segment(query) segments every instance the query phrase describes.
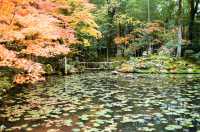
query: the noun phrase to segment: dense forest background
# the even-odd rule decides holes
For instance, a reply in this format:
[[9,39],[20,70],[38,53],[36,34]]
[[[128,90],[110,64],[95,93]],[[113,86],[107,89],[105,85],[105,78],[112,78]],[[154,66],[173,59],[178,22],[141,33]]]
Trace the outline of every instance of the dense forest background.
[[178,58],[182,57],[191,59],[194,63],[199,63],[200,57],[200,11],[200,0],[110,0],[60,0],[56,1],[46,0],[30,0],[26,1],[22,0],[1,0],[0,11],[0,65],[4,72],[13,72],[17,76],[12,77],[15,83],[19,84],[28,83],[33,83],[44,79],[42,75],[48,74],[57,71],[62,71],[71,66],[66,66],[69,61],[65,57],[70,58],[70,61],[87,62],[94,61],[92,62],[104,61],[109,62],[127,60],[133,57],[138,57],[150,55],[153,53],[158,54],[162,53],[169,56]]
[[[146,50],[151,52],[151,48],[154,51],[162,46],[164,46],[172,50],[178,50],[177,56],[183,56],[186,50],[192,50],[191,52],[196,53],[200,51],[199,38],[200,29],[199,20],[199,0],[171,0],[167,1],[161,0],[103,0],[92,0],[92,4],[93,3],[97,5],[97,9],[95,13],[96,20],[103,37],[99,40],[91,42],[95,44],[86,50],[94,50],[94,52],[89,52],[94,55],[87,55],[90,56],[97,56],[108,53],[110,58],[119,54],[123,56],[129,54],[133,55],[138,56],[142,55],[142,52]],[[183,46],[182,47],[182,53],[180,50],[179,45]]]

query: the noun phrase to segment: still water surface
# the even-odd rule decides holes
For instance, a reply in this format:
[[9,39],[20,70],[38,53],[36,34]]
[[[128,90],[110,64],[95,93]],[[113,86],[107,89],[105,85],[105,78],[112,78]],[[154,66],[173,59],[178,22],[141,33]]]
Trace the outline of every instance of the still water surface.
[[4,131],[19,132],[33,131],[34,132],[96,132],[146,132],[163,132],[167,131],[182,132],[197,132],[200,128],[200,75],[140,75],[136,74],[124,75],[113,75],[108,72],[98,72],[96,73],[87,73],[79,75],[65,76],[67,77],[59,76],[49,77],[46,83],[35,85],[37,86],[26,88],[21,88],[10,94],[4,96],[0,106],[0,126]]

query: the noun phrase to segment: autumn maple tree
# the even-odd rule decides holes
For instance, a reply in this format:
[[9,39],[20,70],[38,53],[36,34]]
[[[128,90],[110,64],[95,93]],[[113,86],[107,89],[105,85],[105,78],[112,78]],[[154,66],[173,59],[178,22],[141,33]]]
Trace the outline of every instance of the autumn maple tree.
[[[66,55],[70,52],[69,45],[77,43],[83,43],[86,39],[83,37],[77,37],[78,33],[86,34],[93,37],[97,37],[101,34],[97,30],[98,27],[94,21],[92,16],[90,12],[94,9],[94,6],[86,0],[21,0],[0,0],[0,67],[5,67],[21,69],[25,72],[17,74],[14,78],[14,82],[19,84],[28,83],[33,83],[37,81],[44,80],[43,76],[41,75],[45,73],[42,66],[43,65],[26,58],[27,55],[44,57],[48,58],[51,57],[55,57],[59,55]],[[14,45],[15,48],[10,47],[10,44]]]

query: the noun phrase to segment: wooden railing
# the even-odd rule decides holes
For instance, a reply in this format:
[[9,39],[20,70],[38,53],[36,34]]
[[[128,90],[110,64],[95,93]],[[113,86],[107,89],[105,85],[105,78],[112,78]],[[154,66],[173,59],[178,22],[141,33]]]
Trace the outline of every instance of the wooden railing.
[[79,62],[80,65],[84,66],[86,70],[113,70],[114,68],[114,66],[113,65],[117,63],[121,63],[118,61],[114,61],[116,62]]

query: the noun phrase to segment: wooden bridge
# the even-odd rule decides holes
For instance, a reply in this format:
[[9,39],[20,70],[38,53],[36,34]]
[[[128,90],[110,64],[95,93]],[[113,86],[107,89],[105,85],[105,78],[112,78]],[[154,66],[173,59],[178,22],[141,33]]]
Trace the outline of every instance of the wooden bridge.
[[80,66],[86,67],[85,68],[85,70],[111,70],[115,69],[115,66],[113,65],[116,65],[120,63],[119,61],[114,61],[116,62],[79,62]]
[[[109,61],[103,62],[81,62],[77,61],[76,63],[77,67],[81,67],[81,69],[86,70],[113,70],[117,67],[116,66],[120,64],[122,62],[118,61],[108,62]],[[66,66],[69,62],[70,61],[66,56],[64,59],[65,71],[68,71],[66,67]]]

